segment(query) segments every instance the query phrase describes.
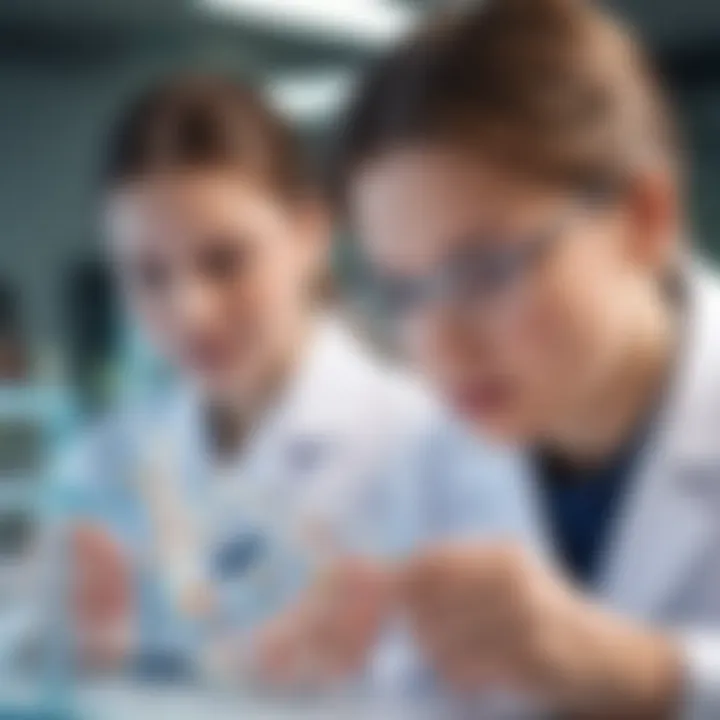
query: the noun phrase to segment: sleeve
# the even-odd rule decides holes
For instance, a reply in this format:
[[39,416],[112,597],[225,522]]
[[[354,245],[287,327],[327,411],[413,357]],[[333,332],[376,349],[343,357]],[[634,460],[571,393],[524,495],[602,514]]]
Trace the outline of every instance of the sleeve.
[[680,716],[684,720],[709,720],[720,717],[720,630],[709,631],[696,630],[688,632],[681,636],[685,659],[685,689]]
[[353,530],[356,546],[388,559],[402,559],[436,542],[475,540],[505,540],[517,542],[542,556],[552,555],[539,518],[538,501],[520,456],[488,448],[441,420],[401,447],[366,485],[361,501],[356,504],[357,521],[348,525]]

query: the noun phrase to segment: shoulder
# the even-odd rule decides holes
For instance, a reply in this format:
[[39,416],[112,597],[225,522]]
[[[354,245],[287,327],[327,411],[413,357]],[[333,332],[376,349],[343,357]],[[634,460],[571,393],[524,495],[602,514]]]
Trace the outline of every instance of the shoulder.
[[470,489],[475,494],[510,485],[513,478],[522,474],[523,456],[513,448],[497,445],[473,433],[438,405],[434,404],[424,423],[416,427],[416,431],[399,448],[395,458],[396,466],[417,485],[433,485],[446,494]]
[[411,552],[417,546],[433,540],[492,537],[508,537],[536,546],[542,546],[541,534],[537,521],[537,510],[532,485],[526,472],[522,455],[511,448],[501,448],[472,435],[441,411],[436,411],[432,420],[398,446],[378,475],[366,487],[363,510],[366,530],[364,536],[374,535],[384,547],[395,553]]
[[502,474],[514,460],[514,453],[484,441],[469,432],[454,418],[426,385],[417,377],[392,360],[374,352],[356,338],[346,326],[334,324],[330,328],[333,350],[325,355],[330,358],[313,394],[315,400],[320,399],[329,424],[334,423],[336,428],[346,427],[353,436],[363,436],[389,440],[391,452],[383,459],[396,467],[404,466],[414,474],[421,470],[426,475],[436,470],[446,476],[457,474],[477,476]]
[[393,438],[417,432],[418,428],[430,422],[435,408],[430,394],[420,381],[394,362],[378,353],[358,338],[348,326],[331,318],[324,326],[316,353],[308,405],[313,420],[347,432],[360,440],[364,437]]

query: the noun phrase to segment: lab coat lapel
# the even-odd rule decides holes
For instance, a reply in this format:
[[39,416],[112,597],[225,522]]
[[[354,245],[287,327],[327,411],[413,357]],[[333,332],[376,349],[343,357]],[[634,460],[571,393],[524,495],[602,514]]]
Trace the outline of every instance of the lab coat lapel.
[[[329,322],[318,321],[314,333],[293,376],[272,407],[268,409],[234,457],[228,460],[228,465],[244,484],[260,483],[267,485],[293,468],[294,450],[300,445],[328,431],[329,426],[323,413],[323,386],[331,381],[334,368],[337,375],[334,332]],[[202,489],[215,473],[200,394],[192,388],[185,388],[182,393],[173,427],[173,433],[179,443],[178,451],[184,459],[186,490]],[[308,452],[304,457],[309,468]]]
[[[164,421],[144,443],[149,451],[144,476],[152,475],[146,489],[151,489],[150,520],[163,547],[170,548],[175,544],[169,534],[184,536],[183,553],[188,556],[210,537],[227,518],[236,516],[239,523],[262,512],[264,522],[284,525],[288,517],[287,509],[296,506],[299,498],[313,499],[317,493],[308,491],[319,487],[333,468],[337,441],[345,428],[337,402],[344,384],[352,383],[358,373],[352,369],[354,354],[348,338],[331,321],[320,321],[295,374],[273,408],[269,410],[241,450],[222,471],[223,480],[219,485],[215,476],[221,471],[212,459],[200,394],[191,385],[180,388]],[[172,558],[164,557],[163,565],[172,566]],[[171,528],[165,521],[172,509]]]
[[275,408],[271,411],[257,434],[252,460],[252,467],[260,467],[296,484],[320,471],[332,451],[335,438],[340,431],[338,404],[340,400],[338,382],[352,382],[352,373],[348,368],[347,348],[341,332],[331,320],[323,319],[318,322],[297,372]]
[[712,409],[720,389],[720,293],[715,283],[698,272],[691,277],[685,326],[685,350],[681,355],[676,376],[663,412],[639,462],[638,475],[631,486],[611,535],[614,539],[608,549],[606,569],[598,589],[599,595],[610,605],[630,615],[651,619],[660,615],[666,605],[689,577],[708,548],[716,526],[711,517],[717,506],[720,471],[720,418],[712,417]]
[[331,319],[326,318],[319,321],[294,380],[258,437],[258,446],[251,465],[253,472],[262,467],[263,475],[256,478],[265,487],[264,494],[274,506],[274,519],[281,527],[281,534],[299,550],[308,553],[315,559],[335,549],[344,542],[343,518],[353,502],[357,488],[355,481],[361,475],[356,459],[364,456],[363,433],[358,421],[360,403],[357,396],[367,390],[372,369],[352,337]]
[[598,589],[600,597],[613,607],[634,616],[650,619],[660,616],[666,605],[696,567],[713,537],[714,526],[710,512],[711,508],[693,488],[685,485],[692,468],[690,464],[664,465],[659,457],[656,462],[649,462],[639,477],[637,492],[630,496],[625,514],[621,516],[614,543],[610,549],[606,574]]
[[268,411],[234,465],[244,484],[256,485],[260,491],[281,505],[293,504],[300,497],[307,495],[310,487],[316,485],[335,468],[352,425],[352,402],[346,412],[344,400],[365,371],[358,352],[354,350],[353,341],[332,318],[319,318],[295,374],[273,408]]

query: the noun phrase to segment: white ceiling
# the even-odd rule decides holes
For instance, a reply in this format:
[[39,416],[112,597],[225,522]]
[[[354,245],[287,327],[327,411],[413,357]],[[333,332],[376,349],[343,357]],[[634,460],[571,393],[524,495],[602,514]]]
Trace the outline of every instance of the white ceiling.
[[[224,20],[232,22],[233,14],[238,22],[246,21],[254,14],[261,19],[272,15],[275,0],[6,0],[0,0],[0,23],[14,21],[61,24],[123,23],[158,22],[170,23],[191,13],[198,4],[236,6],[238,12],[225,14]],[[604,0],[610,5],[617,8],[632,19],[648,36],[663,42],[673,42],[712,32],[720,39],[720,0]],[[377,7],[384,8],[389,18],[398,13],[398,8],[440,4],[442,0],[297,0],[278,0],[276,4],[278,10],[287,5],[310,8],[310,16],[325,4],[318,26],[322,28],[323,15],[337,18],[342,13],[343,4],[347,4],[349,12],[358,16],[358,8],[376,6],[372,14],[377,15]],[[374,20],[359,20],[362,26]],[[258,16],[256,11],[259,6],[263,12]]]

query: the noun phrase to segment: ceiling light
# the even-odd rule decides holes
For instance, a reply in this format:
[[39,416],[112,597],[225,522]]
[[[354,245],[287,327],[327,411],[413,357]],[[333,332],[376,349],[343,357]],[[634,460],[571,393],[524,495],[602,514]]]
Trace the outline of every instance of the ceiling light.
[[278,29],[311,34],[346,41],[354,41],[366,44],[381,45],[394,40],[411,26],[416,13],[406,7],[376,0],[199,0],[200,6],[210,11],[223,13],[238,20],[274,27]]
[[347,101],[355,81],[355,73],[347,70],[335,70],[322,73],[280,76],[269,82],[268,87],[269,96],[277,108],[291,118],[302,123],[312,123],[330,120]]

